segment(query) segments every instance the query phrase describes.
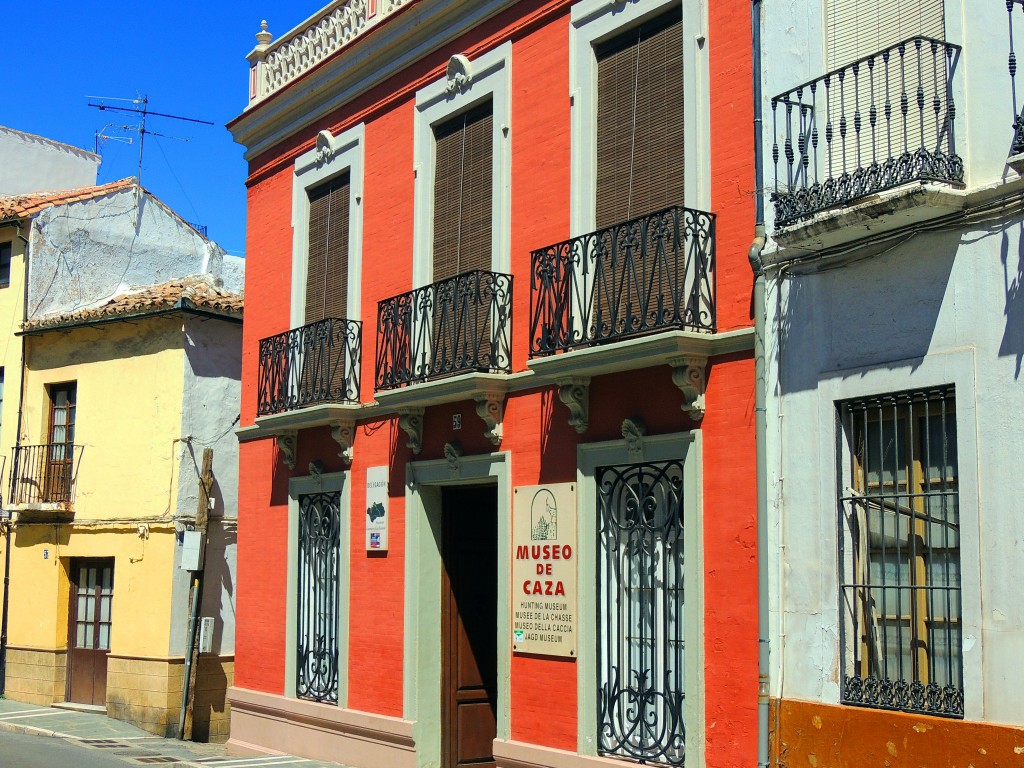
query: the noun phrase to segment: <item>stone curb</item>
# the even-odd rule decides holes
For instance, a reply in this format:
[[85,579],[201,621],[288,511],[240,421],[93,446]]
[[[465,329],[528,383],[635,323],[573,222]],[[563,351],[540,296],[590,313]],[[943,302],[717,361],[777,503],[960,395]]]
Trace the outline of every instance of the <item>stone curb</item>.
[[60,738],[70,738],[67,734],[45,729],[19,724],[4,722],[0,721],[0,731],[5,731],[30,735]]
[[[91,737],[76,736],[69,734],[37,727],[0,721],[0,732],[9,732],[30,735],[63,739],[73,742],[80,742]],[[193,768],[210,768],[209,764],[196,763],[187,758],[176,759],[176,764]],[[83,744],[78,746],[86,748]],[[174,755],[167,755],[173,758]]]

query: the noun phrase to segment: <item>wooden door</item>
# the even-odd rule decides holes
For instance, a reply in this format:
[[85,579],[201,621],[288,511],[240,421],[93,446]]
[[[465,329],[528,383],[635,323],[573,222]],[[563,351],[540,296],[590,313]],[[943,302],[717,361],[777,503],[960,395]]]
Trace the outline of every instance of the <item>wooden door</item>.
[[494,766],[493,741],[496,736],[497,676],[497,495],[495,487],[445,489],[443,498],[442,643],[442,767],[449,768],[460,766]]
[[92,559],[74,558],[71,562],[71,575],[67,698],[70,702],[106,706],[106,677],[111,631],[114,558]]

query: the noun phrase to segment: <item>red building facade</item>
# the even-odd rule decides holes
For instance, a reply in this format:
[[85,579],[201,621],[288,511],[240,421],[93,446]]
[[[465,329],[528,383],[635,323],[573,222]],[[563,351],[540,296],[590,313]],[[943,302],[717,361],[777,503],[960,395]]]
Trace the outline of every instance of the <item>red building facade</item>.
[[366,4],[336,3],[274,43],[264,31],[252,56],[251,105],[230,127],[250,162],[240,478],[236,664],[231,747],[238,753],[286,752],[353,765],[580,765],[612,759],[725,767],[756,760],[757,608],[752,280],[746,257],[754,226],[750,22],[746,8],[687,0],[521,0],[517,2],[395,0]]

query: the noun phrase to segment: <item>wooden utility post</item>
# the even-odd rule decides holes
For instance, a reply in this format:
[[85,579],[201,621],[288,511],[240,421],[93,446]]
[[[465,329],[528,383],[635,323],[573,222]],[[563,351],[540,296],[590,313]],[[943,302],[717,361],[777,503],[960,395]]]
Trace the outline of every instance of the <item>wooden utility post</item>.
[[[180,728],[179,738],[191,740],[193,727],[193,711],[199,654],[199,643],[197,622],[202,602],[203,572],[202,568],[193,574],[194,589],[191,590],[189,610],[190,623],[188,634],[189,642],[186,651],[186,692],[184,718]],[[199,478],[199,488],[196,515],[196,530],[200,533],[202,553],[201,561],[205,568],[205,555],[211,490],[213,484],[212,461],[213,452],[210,447],[203,450],[202,468]]]

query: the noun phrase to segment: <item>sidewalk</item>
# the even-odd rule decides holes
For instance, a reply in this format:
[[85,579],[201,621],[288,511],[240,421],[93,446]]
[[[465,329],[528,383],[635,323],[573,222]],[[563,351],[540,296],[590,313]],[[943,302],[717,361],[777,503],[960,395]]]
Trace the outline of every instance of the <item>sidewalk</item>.
[[158,737],[129,724],[96,713],[75,711],[35,705],[0,698],[0,744],[5,731],[60,738],[64,739],[85,749],[101,749],[120,758],[130,765],[159,765],[163,768],[256,768],[279,766],[302,768],[342,768],[336,764],[320,762],[284,755],[253,757],[230,757],[226,755],[224,745],[196,743]]

